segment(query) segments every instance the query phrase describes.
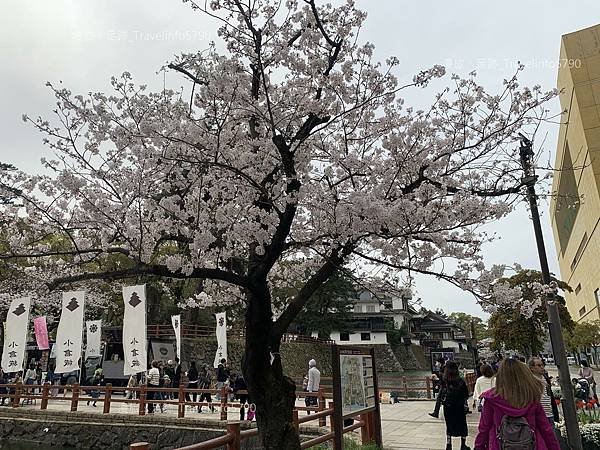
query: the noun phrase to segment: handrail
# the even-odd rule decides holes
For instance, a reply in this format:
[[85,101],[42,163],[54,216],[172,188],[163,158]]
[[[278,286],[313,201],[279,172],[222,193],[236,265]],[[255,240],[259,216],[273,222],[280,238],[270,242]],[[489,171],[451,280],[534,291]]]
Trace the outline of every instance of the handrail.
[[[104,414],[109,414],[113,404],[139,404],[139,415],[146,415],[146,405],[177,405],[177,418],[185,418],[186,406],[201,407],[205,406],[220,409],[220,420],[227,420],[227,410],[244,408],[245,404],[234,400],[230,402],[229,395],[233,392],[225,387],[218,389],[187,388],[183,386],[167,388],[163,387],[150,387],[146,385],[131,387],[118,387],[108,383],[104,386],[80,385],[76,383],[72,385],[52,385],[46,382],[42,385],[28,385],[20,383],[12,384],[0,384],[0,389],[4,388],[4,392],[0,394],[0,398],[8,398],[13,407],[19,407],[22,401],[41,399],[40,410],[47,410],[50,403],[61,402],[71,402],[71,412],[77,412],[80,401],[94,401],[102,404]],[[313,392],[295,391],[298,398],[309,397],[315,397],[319,400],[315,406],[298,406],[297,410],[317,413],[324,410],[326,397],[324,390]],[[188,401],[190,394],[210,394],[211,401]],[[148,398],[148,392],[172,394],[172,398]],[[126,393],[131,393],[133,398],[115,397],[114,393]],[[248,390],[239,390],[235,395],[248,395]],[[320,415],[313,418],[320,418],[320,424],[324,425],[325,417]],[[212,401],[212,395],[220,395],[220,399]],[[63,395],[51,394],[61,389]],[[100,398],[100,394],[104,394],[104,398]],[[71,396],[65,395],[70,391]]]
[[318,419],[329,416],[333,414],[333,409],[330,408],[316,413],[311,415],[308,415],[304,417],[298,419],[298,424],[300,424],[304,423]]
[[[200,443],[178,448],[177,450],[213,450],[227,444],[227,450],[240,450],[240,446],[241,440],[257,436],[260,431],[256,428],[240,431],[240,422],[230,422],[227,426],[227,432],[222,436]],[[361,433],[363,444],[369,443],[373,441],[372,431],[369,427],[369,423],[373,418],[374,410],[358,415],[361,417],[354,424],[347,426],[342,429],[342,434],[361,428],[363,433]],[[301,449],[307,449],[325,442],[332,440],[336,437],[335,431],[331,431],[322,435],[306,441],[301,442]],[[299,419],[295,410],[294,417],[295,426],[297,429],[299,424],[320,419],[323,417],[332,416],[334,412],[333,408],[329,408],[314,415]],[[130,450],[139,449],[141,445],[148,444],[143,450],[149,449],[149,444],[143,443],[137,443],[130,446]]]
[[217,448],[223,445],[228,444],[234,439],[233,435],[229,434],[224,435],[201,443],[189,445],[190,446],[181,447],[177,450],[208,450]]

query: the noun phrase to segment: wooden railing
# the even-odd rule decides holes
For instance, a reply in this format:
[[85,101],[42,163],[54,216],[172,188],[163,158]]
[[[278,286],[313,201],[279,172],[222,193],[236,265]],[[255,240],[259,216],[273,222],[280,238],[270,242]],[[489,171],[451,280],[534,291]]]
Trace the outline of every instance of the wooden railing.
[[[74,412],[78,411],[79,403],[83,401],[101,403],[103,414],[109,414],[113,404],[136,404],[138,415],[145,416],[148,404],[158,405],[177,405],[177,418],[185,418],[186,406],[201,407],[205,406],[220,410],[220,420],[227,420],[227,412],[231,409],[239,409],[245,406],[239,402],[230,401],[229,398],[232,392],[224,387],[220,389],[190,389],[181,385],[177,388],[149,388],[145,385],[134,387],[116,387],[109,383],[104,386],[83,386],[78,384],[68,385],[51,385],[47,383],[41,385],[26,385],[18,382],[17,384],[0,384],[0,389],[6,389],[6,393],[0,394],[0,398],[8,398],[11,405],[17,407],[21,406],[22,402],[29,401],[37,403],[40,399],[40,410],[47,410],[50,402],[70,402],[70,410]],[[327,394],[322,389],[317,392],[296,391],[297,398],[317,397],[317,406],[295,406],[296,411],[322,412],[326,407],[326,400]],[[194,394],[220,395],[219,399],[213,402],[188,401],[185,399]],[[148,392],[157,393],[163,393],[178,397],[172,399],[158,398],[148,399]],[[70,390],[71,396],[51,396],[51,391],[57,389],[63,390],[65,395]],[[125,398],[125,392],[136,393],[135,398]],[[247,395],[248,391],[240,390],[235,394],[242,395]],[[325,426],[325,419],[319,421],[320,426]],[[114,396],[118,393],[122,396]]]
[[[8,398],[13,407],[19,407],[22,401],[40,401],[40,410],[47,410],[50,402],[70,402],[70,411],[76,412],[81,401],[102,403],[102,414],[110,414],[112,404],[136,404],[138,415],[145,416],[147,404],[160,405],[177,405],[177,418],[185,418],[186,406],[203,407],[217,407],[220,411],[220,420],[227,420],[227,413],[230,408],[243,408],[243,403],[229,401],[230,392],[227,388],[217,389],[190,389],[181,385],[177,388],[150,388],[145,385],[134,387],[114,387],[110,383],[105,386],[83,386],[76,384],[63,386],[46,383],[42,385],[16,384],[0,384],[0,389],[7,391],[0,394],[0,398]],[[296,406],[293,412],[294,424],[298,430],[301,424],[317,420],[320,427],[327,426],[327,418],[333,415],[332,402],[326,409],[326,399],[331,397],[330,384],[328,390],[327,383],[332,378],[322,377],[324,387],[315,393],[296,391],[297,398],[317,397],[317,406]],[[239,450],[241,441],[259,434],[257,429],[240,430],[240,422],[229,422],[227,426],[226,435],[201,443],[181,448],[180,450],[209,450],[225,446],[229,450]],[[432,398],[432,383],[430,377],[401,377],[401,386],[380,388],[379,393],[395,391],[404,394],[403,397],[408,398],[411,391],[425,391],[427,398]],[[364,445],[374,441],[373,410],[360,415],[355,423],[343,429],[343,434],[361,427],[361,438]],[[330,431],[322,435],[303,442],[301,448],[305,449],[333,439],[335,435],[330,419]],[[186,395],[201,394],[220,395],[220,399],[214,402],[186,401]],[[164,393],[168,396],[178,394],[176,399],[148,398],[149,391],[153,393]],[[475,383],[475,373],[465,375],[465,380],[471,394]],[[53,396],[50,392],[57,389],[70,391],[72,396]],[[131,445],[131,449],[145,450],[151,447],[146,443],[136,443]],[[114,394],[124,395],[126,391],[136,394],[134,398],[119,397]],[[299,411],[309,411],[315,414],[299,417]],[[240,391],[236,394],[246,395],[248,391]],[[413,386],[418,382],[422,382],[424,386]]]
[[[394,393],[398,394],[398,398],[406,399],[417,398],[422,398],[433,399],[433,395],[434,383],[431,377],[412,377],[403,376],[399,377],[395,377],[391,380],[380,377],[379,384],[380,399],[383,393]],[[321,377],[320,382],[321,387],[324,391],[327,398],[332,398],[332,377]],[[476,379],[475,373],[467,373],[464,378],[469,390],[469,394],[472,394]],[[293,378],[297,385],[302,384],[302,378]],[[417,395],[424,391],[424,397]]]
[[[226,429],[226,433],[222,436],[196,444],[182,447],[176,450],[214,450],[226,445],[226,450],[240,450],[242,440],[252,437],[256,437],[259,433],[257,428],[242,431],[240,428],[240,422],[229,422]],[[364,445],[369,444],[375,441],[374,410],[371,410],[355,416],[355,423],[343,428],[342,435],[360,428],[361,430],[361,440]],[[309,415],[299,418],[297,408],[293,412],[293,418],[294,426],[298,432],[300,425],[311,421],[319,420],[319,424],[326,421],[328,417],[333,416],[333,404],[330,402],[329,408],[311,415]],[[332,427],[329,427],[331,431],[311,439],[301,442],[301,449],[308,449],[324,442],[330,441],[334,439],[336,434]],[[150,450],[150,444],[146,442],[139,442],[130,445],[130,450]]]

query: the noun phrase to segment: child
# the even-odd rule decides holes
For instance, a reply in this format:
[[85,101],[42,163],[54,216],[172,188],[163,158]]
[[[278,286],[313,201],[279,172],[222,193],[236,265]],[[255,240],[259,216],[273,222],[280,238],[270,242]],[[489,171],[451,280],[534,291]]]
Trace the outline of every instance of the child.
[[247,414],[247,419],[248,421],[252,421],[255,419],[255,415],[256,407],[254,403],[251,403],[249,406]]

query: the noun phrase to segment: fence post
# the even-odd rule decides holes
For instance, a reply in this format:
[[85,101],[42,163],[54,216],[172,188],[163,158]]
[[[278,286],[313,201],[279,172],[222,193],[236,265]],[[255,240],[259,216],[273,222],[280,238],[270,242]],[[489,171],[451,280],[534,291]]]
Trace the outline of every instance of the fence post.
[[221,399],[220,405],[221,409],[220,416],[220,420],[227,420],[227,411],[228,397],[228,393],[225,386],[224,385],[221,389],[221,396],[220,401]]
[[184,387],[182,383],[180,383],[178,389],[178,418],[184,418],[185,416],[185,400]]
[[78,406],[79,394],[80,386],[79,388],[79,383],[74,383],[72,386],[71,410],[71,411],[76,413]]
[[428,399],[432,399],[431,380],[431,378],[430,377],[426,377],[425,380],[426,380],[426,384],[427,396]]
[[404,393],[404,397],[407,398],[408,398],[408,387],[407,380],[405,376],[403,376],[402,379]]
[[20,399],[22,388],[22,383],[16,383],[15,388],[13,400],[13,407],[18,407],[20,403]]
[[[330,423],[330,427],[333,431],[334,425],[334,415],[332,414],[329,415]],[[332,410],[334,409],[334,404],[333,400],[332,400],[328,402],[328,408]]]
[[41,409],[42,410],[47,410],[49,391],[49,385],[47,382],[43,384],[42,390]]
[[377,442],[376,435],[376,427],[375,423],[376,417],[375,411],[370,411],[367,415],[369,419],[369,438],[371,443],[375,443]]
[[147,387],[144,383],[140,385],[139,398],[139,415],[144,416],[145,414],[145,407],[147,391]]
[[110,406],[112,391],[112,385],[111,383],[107,383],[106,385],[104,401],[103,408],[103,414],[109,414],[110,412]]
[[298,431],[299,433],[299,423],[298,410],[294,409],[293,412],[293,425],[297,433]]
[[229,450],[240,450],[241,439],[240,438],[240,422],[231,422],[227,424],[227,434],[233,436],[233,440],[228,443],[226,449]]
[[[318,407],[318,411],[320,412],[324,410],[325,410],[325,401],[324,390],[323,388],[319,388]],[[326,425],[326,419],[325,417],[321,417],[320,419],[319,417],[319,426],[321,427],[325,427]]]
[[371,443],[370,441],[369,430],[369,423],[370,425],[368,414],[369,416],[369,413],[365,413],[360,415],[359,419],[363,422],[363,424],[361,428],[361,442],[363,445],[367,445]]

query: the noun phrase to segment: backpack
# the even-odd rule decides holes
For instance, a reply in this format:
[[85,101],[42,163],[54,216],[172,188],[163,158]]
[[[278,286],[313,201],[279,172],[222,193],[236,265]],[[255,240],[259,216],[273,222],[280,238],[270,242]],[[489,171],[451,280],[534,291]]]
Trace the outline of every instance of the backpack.
[[535,450],[535,434],[524,417],[513,417],[506,415],[503,417],[497,432],[497,436],[501,450]]

